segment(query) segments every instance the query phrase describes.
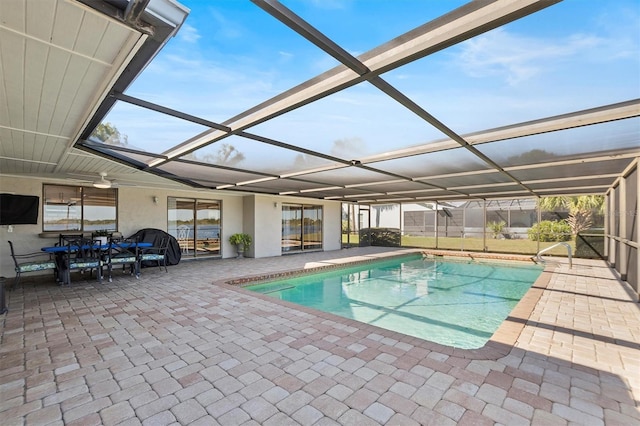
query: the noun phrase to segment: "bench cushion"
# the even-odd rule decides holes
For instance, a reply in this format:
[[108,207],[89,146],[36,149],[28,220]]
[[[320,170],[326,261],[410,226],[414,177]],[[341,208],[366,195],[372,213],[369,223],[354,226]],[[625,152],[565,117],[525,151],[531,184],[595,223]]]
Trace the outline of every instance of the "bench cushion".
[[110,263],[114,264],[131,263],[135,263],[137,260],[135,256],[125,256],[119,257],[121,256],[115,256],[117,257],[113,257],[110,259]]
[[143,254],[141,258],[143,260],[162,260],[164,259],[164,255],[160,254],[149,253],[147,254]]
[[18,265],[18,269],[15,271],[22,273],[40,271],[50,269],[55,269],[56,265],[54,261],[36,261],[32,262],[28,262],[22,263]]

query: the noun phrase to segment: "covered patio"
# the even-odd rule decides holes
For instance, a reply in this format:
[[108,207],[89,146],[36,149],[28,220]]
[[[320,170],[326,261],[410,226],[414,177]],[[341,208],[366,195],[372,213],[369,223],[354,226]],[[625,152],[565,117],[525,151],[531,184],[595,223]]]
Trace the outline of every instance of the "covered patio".
[[[189,221],[182,252],[194,256],[164,272],[146,270],[139,280],[117,278],[107,286],[88,279],[62,289],[45,277],[29,277],[17,290],[7,293],[9,312],[0,317],[0,424],[205,424],[343,424],[589,424],[640,424],[640,312],[638,303],[640,159],[640,46],[637,35],[640,11],[632,0],[608,4],[547,0],[492,0],[436,2],[394,2],[393,10],[384,10],[383,2],[305,2],[265,0],[208,2],[163,0],[0,0],[0,193],[39,199],[36,220],[0,225],[0,270],[9,281],[13,271],[7,240],[24,252],[40,251],[63,231],[91,232],[104,224],[126,237],[149,226],[174,235]],[[554,260],[485,349],[462,351],[266,298],[227,284],[229,280],[385,255],[399,249],[375,247],[342,248],[343,211],[350,209],[374,214],[378,207],[431,206],[437,249],[439,212],[444,205],[478,204],[473,226],[452,229],[461,237],[448,247],[463,247],[465,231],[480,233],[478,252],[488,252],[487,235],[492,203],[537,204],[543,197],[595,196],[604,198],[603,253],[599,260],[575,259],[572,269],[562,257]],[[230,235],[247,232],[254,240],[246,259],[237,259]],[[524,241],[529,227],[541,221],[540,209],[530,208],[526,223],[508,223]],[[431,216],[415,209],[415,233],[426,234]]]
[[381,257],[394,253],[391,249],[369,247],[266,259],[226,259],[216,262],[216,277],[211,276],[210,261],[185,262],[173,267],[169,274],[154,271],[143,274],[138,282],[123,277],[106,286],[88,280],[65,289],[40,280],[9,293],[9,312],[1,328],[0,411],[4,424],[130,425],[139,424],[257,424],[414,425],[553,424],[624,425],[639,424],[640,375],[640,312],[636,293],[602,260],[577,260],[571,270],[564,259],[555,259],[484,349],[473,351],[458,350],[283,302],[224,284],[247,275],[271,274],[321,265]]

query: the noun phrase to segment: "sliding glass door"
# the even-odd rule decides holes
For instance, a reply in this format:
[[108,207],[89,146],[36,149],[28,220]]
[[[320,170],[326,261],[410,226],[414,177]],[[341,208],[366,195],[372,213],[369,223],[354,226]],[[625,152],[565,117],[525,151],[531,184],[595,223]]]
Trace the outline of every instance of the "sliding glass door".
[[221,231],[221,207],[219,201],[201,200],[196,200],[196,216],[195,239],[196,255],[221,255],[220,239]]
[[283,253],[296,252],[307,250],[318,250],[322,249],[322,243],[323,213],[322,206],[310,205],[299,205],[285,204],[282,208],[282,230],[281,249]]
[[303,208],[303,234],[302,238],[303,244],[303,250],[315,250],[322,249],[322,227],[323,223],[322,216],[323,211],[322,206],[314,205],[305,205]]
[[174,236],[177,240],[183,257],[220,256],[221,214],[221,206],[220,201],[168,197],[168,233]]
[[298,205],[282,205],[282,229],[281,248],[283,253],[292,252],[297,252],[302,250],[302,229],[301,225],[302,221],[302,206]]

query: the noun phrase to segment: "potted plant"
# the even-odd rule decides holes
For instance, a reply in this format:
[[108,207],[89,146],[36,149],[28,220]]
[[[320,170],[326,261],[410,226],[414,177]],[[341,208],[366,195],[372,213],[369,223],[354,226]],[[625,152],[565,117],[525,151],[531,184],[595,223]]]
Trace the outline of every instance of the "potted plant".
[[252,238],[249,234],[241,233],[235,233],[229,237],[229,242],[236,246],[237,254],[237,258],[242,258],[244,253],[248,250],[252,242]]

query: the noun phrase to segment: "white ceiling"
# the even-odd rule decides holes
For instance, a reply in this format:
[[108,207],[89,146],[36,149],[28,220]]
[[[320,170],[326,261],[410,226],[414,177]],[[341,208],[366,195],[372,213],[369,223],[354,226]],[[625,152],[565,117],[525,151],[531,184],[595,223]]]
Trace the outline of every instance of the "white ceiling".
[[66,179],[71,183],[95,180],[101,170],[120,181],[149,185],[173,185],[167,180],[74,148],[74,144],[86,123],[148,37],[127,25],[77,1],[63,1],[1,0],[0,5],[0,78],[2,95],[0,98],[0,172],[4,175],[41,177],[47,179]]

